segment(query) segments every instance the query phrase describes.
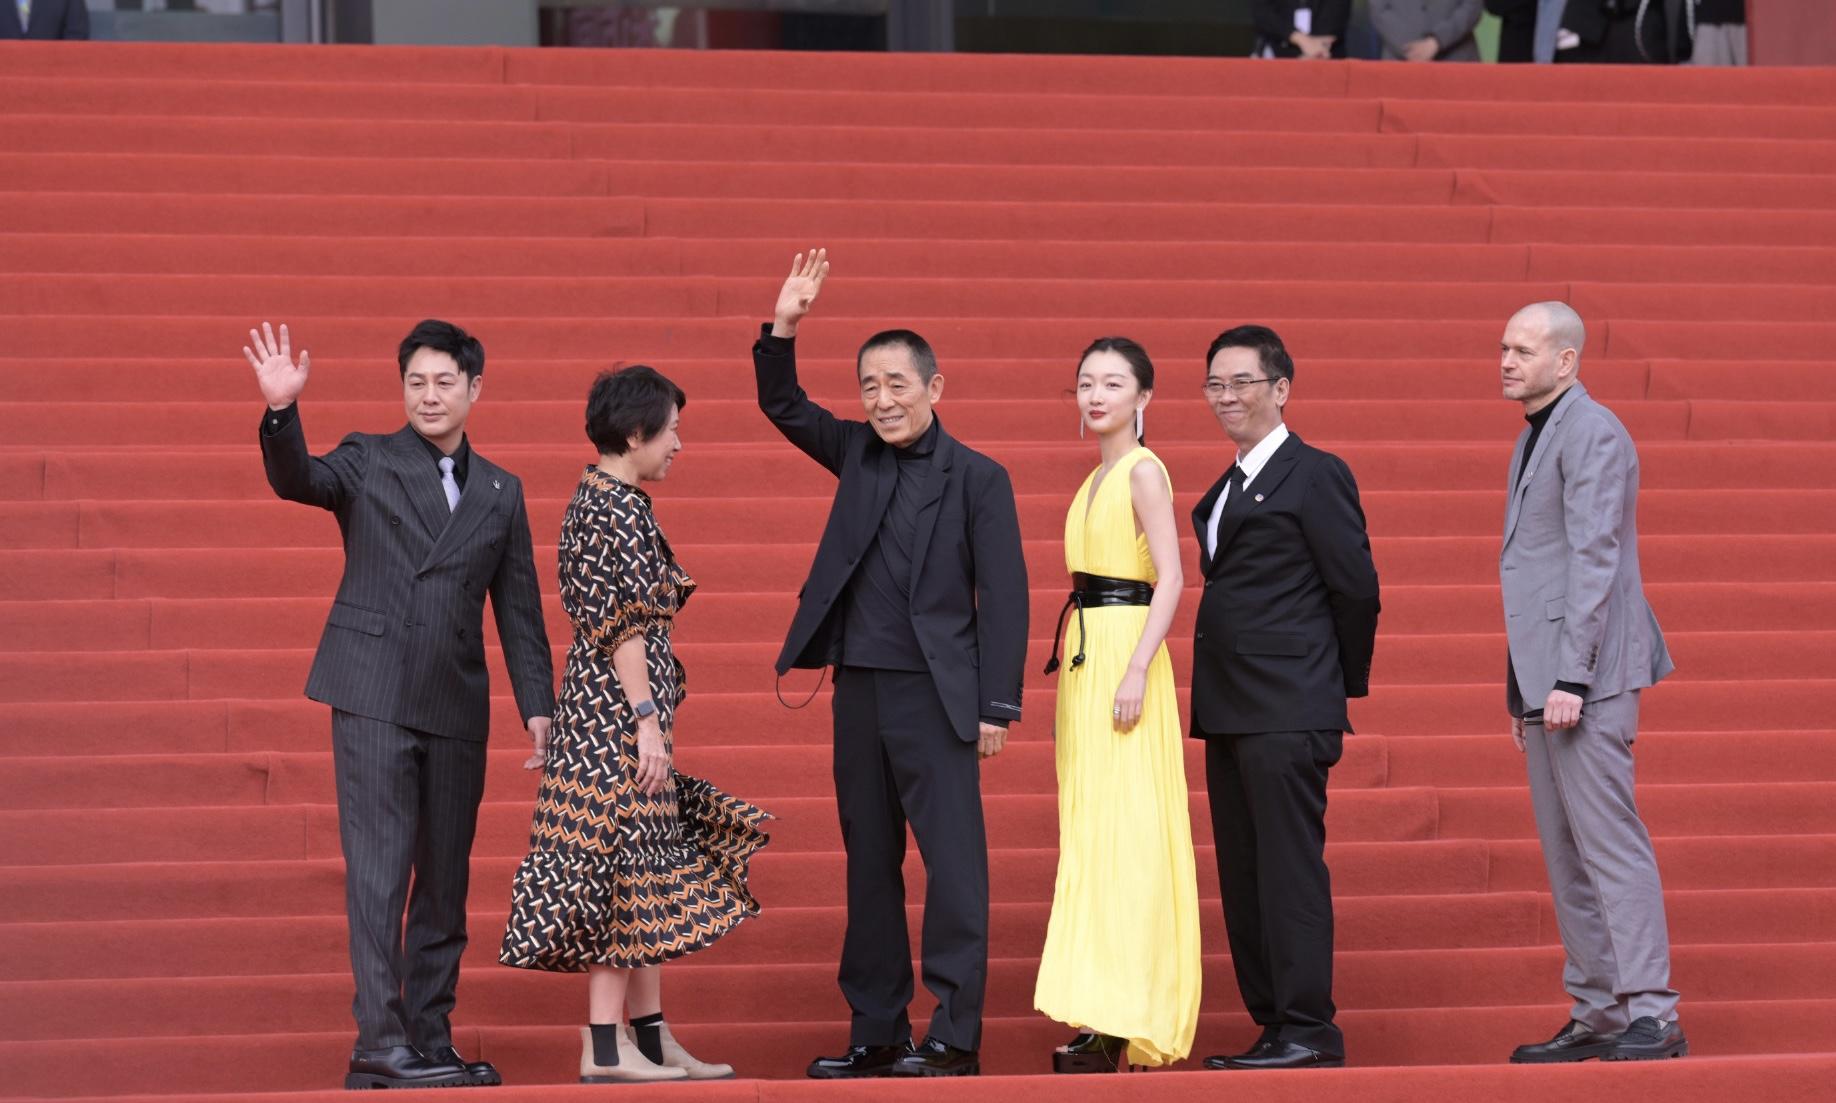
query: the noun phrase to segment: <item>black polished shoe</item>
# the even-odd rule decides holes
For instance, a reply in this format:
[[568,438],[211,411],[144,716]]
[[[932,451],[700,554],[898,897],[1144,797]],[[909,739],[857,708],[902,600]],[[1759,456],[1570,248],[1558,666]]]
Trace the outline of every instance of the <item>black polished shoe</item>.
[[1594,1031],[1578,1021],[1572,1020],[1546,1042],[1517,1046],[1509,1058],[1511,1063],[1556,1063],[1577,1062],[1607,1055],[1614,1049],[1618,1036]]
[[1053,1072],[1061,1074],[1106,1073],[1122,1071],[1129,1042],[1125,1039],[1087,1031],[1078,1034],[1070,1043],[1055,1050],[1053,1054]]
[[807,1068],[807,1076],[816,1079],[845,1079],[883,1077],[889,1075],[895,1062],[912,1051],[909,1041],[894,1045],[852,1045],[843,1055],[836,1057],[819,1057]]
[[413,1047],[404,1045],[378,1050],[357,1050],[352,1052],[344,1087],[349,1090],[470,1086],[472,1081],[463,1065],[438,1061],[429,1058]]
[[1603,1061],[1655,1060],[1685,1056],[1688,1052],[1688,1043],[1678,1021],[1666,1021],[1647,1016],[1635,1020],[1618,1038],[1611,1051],[1603,1055]]
[[430,1055],[433,1060],[441,1063],[458,1065],[463,1067],[475,1086],[497,1086],[502,1084],[501,1076],[492,1064],[484,1061],[468,1062],[450,1044],[433,1051]]
[[899,1077],[979,1076],[979,1056],[977,1051],[956,1048],[927,1035],[923,1042],[901,1057],[893,1064],[890,1075]]
[[1234,1070],[1324,1068],[1338,1068],[1344,1065],[1344,1057],[1335,1057],[1289,1042],[1277,1039],[1261,1043],[1248,1054],[1226,1059],[1225,1067]]
[[1276,1029],[1272,1027],[1265,1027],[1255,1043],[1247,1050],[1239,1054],[1209,1056],[1204,1059],[1203,1067],[1210,1070],[1226,1070],[1232,1067],[1229,1062],[1254,1055],[1263,1047],[1277,1039]]

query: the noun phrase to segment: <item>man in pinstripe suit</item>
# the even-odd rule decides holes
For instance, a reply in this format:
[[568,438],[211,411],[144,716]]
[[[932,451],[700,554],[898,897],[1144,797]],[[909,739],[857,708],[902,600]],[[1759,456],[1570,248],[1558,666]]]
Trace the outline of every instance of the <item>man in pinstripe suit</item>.
[[338,518],[346,556],[344,575],[313,663],[305,693],[333,707],[332,728],[358,1036],[345,1086],[354,1089],[500,1083],[489,1063],[464,1061],[453,1048],[449,1020],[464,946],[469,859],[485,779],[489,694],[483,639],[483,602],[489,592],[517,704],[539,755],[545,752],[554,699],[552,667],[520,481],[470,449],[463,426],[483,383],[481,343],[450,323],[428,320],[409,333],[398,351],[408,425],[390,435],[351,434],[324,457],[309,455],[296,404],[310,369],[306,351],[294,362],[286,325],[277,340],[266,323],[245,350],[268,404],[259,433],[268,481],[279,497],[331,510]]

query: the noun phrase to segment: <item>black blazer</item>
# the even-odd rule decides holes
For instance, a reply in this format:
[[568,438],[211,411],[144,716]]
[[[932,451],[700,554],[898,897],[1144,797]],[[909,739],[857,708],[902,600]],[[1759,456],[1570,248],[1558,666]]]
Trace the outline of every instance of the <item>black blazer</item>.
[[1206,553],[1205,530],[1212,508],[1226,485],[1223,477],[1204,494],[1193,514],[1199,538],[1203,590],[1196,620],[1192,690],[1192,731],[1195,736],[1286,731],[1351,730],[1345,700],[1367,695],[1379,608],[1379,588],[1355,481],[1343,461],[1290,435],[1246,489],[1252,500],[1247,513],[1229,512],[1219,527],[1217,556]]
[[[1006,723],[1021,719],[1022,681],[1029,627],[1027,576],[1011,482],[1003,466],[954,440],[939,424],[931,478],[920,506],[913,559],[912,624],[952,726],[963,741],[977,740],[979,721]],[[866,422],[841,420],[809,399],[797,382],[794,343],[765,336],[753,346],[759,405],[780,432],[792,443],[840,478],[831,511],[775,670],[830,666],[840,659],[840,599],[877,532],[897,481],[897,457]]]
[[89,14],[85,0],[33,0],[30,13],[30,27],[22,28],[19,22],[17,4],[9,1],[0,4],[0,39],[74,39],[85,40],[90,37]]
[[310,456],[297,415],[272,428],[264,416],[261,443],[268,481],[279,497],[331,510],[338,519],[345,551],[345,570],[309,675],[306,696],[345,711],[448,737],[483,741],[489,726],[489,689],[483,637],[483,604],[488,590],[520,714],[526,718],[553,716],[553,668],[533,561],[529,526],[520,481],[473,450],[459,505],[449,513],[432,460],[411,427],[386,436],[353,433],[323,458]]
[[1312,8],[1311,33],[1318,36],[1336,36],[1331,56],[1335,58],[1347,57],[1347,34],[1351,11],[1351,0],[1253,0],[1251,13],[1256,35],[1255,53],[1259,54],[1266,45],[1279,58],[1299,58],[1300,50],[1288,41],[1294,30],[1294,14],[1297,8],[1305,6]]

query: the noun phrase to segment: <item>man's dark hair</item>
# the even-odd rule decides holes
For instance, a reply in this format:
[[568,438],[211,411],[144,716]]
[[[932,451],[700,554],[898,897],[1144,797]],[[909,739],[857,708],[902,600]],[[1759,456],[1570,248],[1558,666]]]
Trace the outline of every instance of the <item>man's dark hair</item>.
[[628,451],[630,438],[636,436],[642,441],[650,440],[667,427],[672,412],[686,406],[686,393],[671,380],[650,366],[635,364],[623,368],[604,371],[596,377],[588,397],[585,428],[588,437],[602,455],[622,455]]
[[866,353],[879,348],[899,347],[907,350],[919,374],[920,382],[927,385],[937,371],[936,358],[930,345],[917,333],[904,329],[891,329],[874,334],[865,341],[857,353],[857,379]]
[[480,377],[484,371],[485,357],[482,344],[456,325],[438,319],[427,319],[417,324],[402,341],[398,350],[398,362],[401,374],[404,378],[410,361],[417,349],[428,348],[451,355],[469,381]]
[[1257,351],[1261,367],[1267,377],[1293,380],[1295,373],[1294,364],[1281,339],[1271,328],[1259,325],[1241,325],[1225,331],[1213,340],[1206,355],[1204,363],[1208,368],[1212,360],[1222,348],[1249,348]]

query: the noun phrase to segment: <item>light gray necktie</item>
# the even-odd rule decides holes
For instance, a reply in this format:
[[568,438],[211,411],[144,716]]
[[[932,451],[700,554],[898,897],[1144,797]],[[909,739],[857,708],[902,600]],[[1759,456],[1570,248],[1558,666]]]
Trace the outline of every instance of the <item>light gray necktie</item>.
[[437,463],[441,473],[441,479],[450,511],[455,510],[460,498],[460,490],[453,473],[455,464],[453,458],[448,456],[442,456]]

